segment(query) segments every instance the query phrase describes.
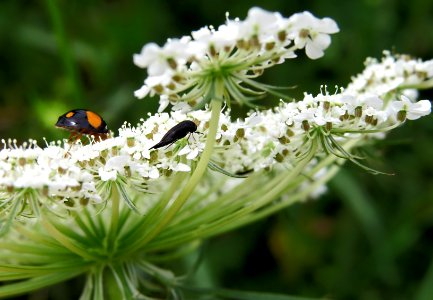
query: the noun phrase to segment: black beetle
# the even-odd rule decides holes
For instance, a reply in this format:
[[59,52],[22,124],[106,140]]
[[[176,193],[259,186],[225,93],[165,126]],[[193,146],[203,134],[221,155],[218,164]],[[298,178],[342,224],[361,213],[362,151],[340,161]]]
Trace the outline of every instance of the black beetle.
[[189,120],[186,120],[179,123],[167,131],[167,132],[162,138],[160,142],[150,148],[150,150],[152,149],[156,149],[167,145],[169,146],[178,140],[184,137],[189,134],[196,132],[197,128],[197,126],[194,122]]

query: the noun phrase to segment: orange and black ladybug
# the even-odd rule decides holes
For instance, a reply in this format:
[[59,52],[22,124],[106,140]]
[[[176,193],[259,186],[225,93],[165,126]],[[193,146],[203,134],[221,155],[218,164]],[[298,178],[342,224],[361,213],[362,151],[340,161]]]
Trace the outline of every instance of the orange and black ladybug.
[[84,109],[74,109],[60,116],[55,126],[72,132],[69,138],[69,141],[76,140],[80,139],[83,134],[91,135],[102,140],[108,137],[109,131],[106,122],[97,113]]

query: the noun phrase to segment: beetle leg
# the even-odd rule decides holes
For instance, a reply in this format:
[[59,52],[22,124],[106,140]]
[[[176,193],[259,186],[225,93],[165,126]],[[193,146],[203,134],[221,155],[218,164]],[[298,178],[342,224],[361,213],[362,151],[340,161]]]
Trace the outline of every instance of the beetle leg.
[[178,140],[176,140],[167,145],[164,149],[166,149],[176,142]]

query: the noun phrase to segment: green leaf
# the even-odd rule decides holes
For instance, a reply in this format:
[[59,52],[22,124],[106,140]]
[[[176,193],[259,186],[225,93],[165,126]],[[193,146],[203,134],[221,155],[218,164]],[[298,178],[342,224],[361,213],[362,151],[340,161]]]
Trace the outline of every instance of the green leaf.
[[366,234],[369,238],[373,246],[383,239],[384,235],[384,228],[377,211],[373,204],[372,199],[364,192],[362,188],[347,171],[341,170],[335,179],[330,182],[332,186],[351,209],[354,213],[362,225]]

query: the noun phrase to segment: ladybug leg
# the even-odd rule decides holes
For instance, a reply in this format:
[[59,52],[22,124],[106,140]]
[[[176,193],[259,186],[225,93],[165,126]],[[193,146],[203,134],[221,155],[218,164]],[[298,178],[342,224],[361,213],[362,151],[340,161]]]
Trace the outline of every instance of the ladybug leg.
[[80,133],[72,132],[68,140],[68,142],[70,145],[66,153],[65,152],[65,157],[67,157],[68,156],[71,149],[73,145],[74,144],[81,138],[82,134]]
[[73,142],[74,145],[78,140],[80,140],[83,134],[82,133],[78,133],[76,136],[76,137]]
[[68,143],[74,144],[75,143],[80,139],[81,139],[82,135],[82,133],[78,132],[79,133],[75,132],[72,132],[68,140]]
[[75,132],[71,132],[71,133],[68,139],[68,143],[72,143],[70,142],[75,138],[76,134]]

